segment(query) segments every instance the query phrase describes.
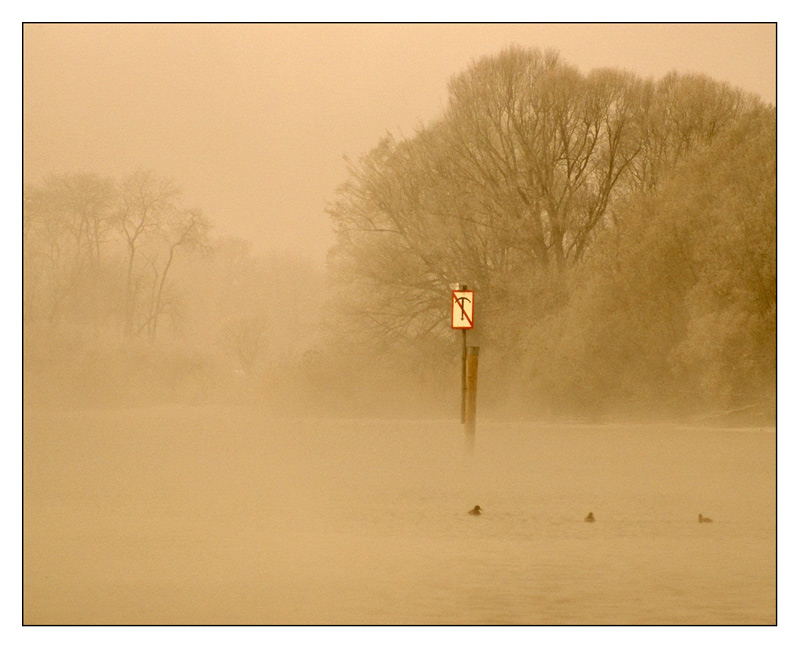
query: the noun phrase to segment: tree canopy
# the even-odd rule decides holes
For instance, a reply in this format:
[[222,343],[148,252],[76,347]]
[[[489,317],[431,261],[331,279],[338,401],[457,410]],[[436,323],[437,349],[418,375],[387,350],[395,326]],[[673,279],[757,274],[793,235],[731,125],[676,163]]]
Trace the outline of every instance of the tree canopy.
[[[775,260],[775,110],[738,90],[700,75],[670,74],[656,81],[615,70],[596,70],[583,74],[555,53],[513,48],[480,60],[450,81],[448,104],[440,117],[405,139],[386,136],[362,159],[349,165],[349,177],[328,209],[338,238],[329,260],[340,282],[342,326],[386,347],[434,347],[454,353],[448,318],[449,284],[463,282],[478,292],[477,335],[508,376],[520,372],[527,390],[551,403],[576,399],[600,407],[602,401],[677,397],[680,386],[700,381],[710,402],[737,403],[751,399],[755,386],[733,388],[734,375],[749,374],[762,392],[775,359],[767,359],[774,346]],[[622,391],[610,366],[639,383]],[[619,351],[610,364],[603,360],[611,348]]]

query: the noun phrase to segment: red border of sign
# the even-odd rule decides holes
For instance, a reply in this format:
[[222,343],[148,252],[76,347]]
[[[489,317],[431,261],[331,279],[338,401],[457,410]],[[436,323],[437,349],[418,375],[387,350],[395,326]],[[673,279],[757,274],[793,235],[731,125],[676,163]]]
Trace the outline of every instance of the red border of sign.
[[474,326],[474,291],[468,290],[454,290],[451,294],[452,301],[457,303],[455,295],[457,293],[466,293],[470,294],[471,303],[473,304],[472,319],[470,319],[464,312],[464,315],[469,323],[469,326],[455,326],[453,320],[453,313],[451,308],[451,328],[459,330],[472,329]]

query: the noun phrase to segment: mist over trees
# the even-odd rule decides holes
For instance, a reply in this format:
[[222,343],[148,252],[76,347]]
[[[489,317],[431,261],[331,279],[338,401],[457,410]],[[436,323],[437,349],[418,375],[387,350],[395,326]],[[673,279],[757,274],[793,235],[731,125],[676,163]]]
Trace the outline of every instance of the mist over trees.
[[[288,367],[300,367],[303,355],[317,346],[316,333],[302,313],[322,297],[323,273],[301,259],[278,255],[255,255],[247,242],[211,237],[211,223],[199,209],[188,205],[179,187],[171,180],[150,171],[138,171],[120,180],[92,174],[61,174],[23,188],[23,309],[25,397],[30,404],[129,405],[181,401],[257,399],[263,393],[272,393],[270,382]],[[294,388],[304,377],[297,372],[288,381]]]
[[329,254],[328,273],[299,256],[254,254],[247,241],[214,237],[212,224],[173,181],[148,170],[119,178],[90,174],[61,174],[25,186],[23,197],[23,304],[25,397],[30,404],[129,405],[175,401],[247,401],[302,412],[363,416],[432,414],[458,416],[461,336],[450,329],[450,285],[460,281],[476,291],[476,329],[469,332],[469,344],[480,345],[480,413],[529,417],[716,416],[722,413],[766,422],[774,418],[776,384],[776,113],[756,98],[704,76],[672,73],[656,81],[613,69],[582,73],[555,53],[513,48],[480,60],[452,79],[444,113],[409,137],[384,136],[361,160],[349,162],[348,178],[327,207],[337,242]]
[[700,75],[671,74],[656,81],[613,70],[596,70],[584,75],[554,53],[512,48],[477,62],[451,80],[445,114],[407,138],[384,137],[362,160],[350,163],[349,178],[328,210],[338,236],[330,261],[340,286],[340,317],[346,331],[362,344],[417,360],[421,375],[427,366],[451,363],[460,355],[459,341],[449,327],[449,285],[460,281],[476,291],[476,328],[469,343],[481,345],[480,393],[494,409],[543,415],[738,412],[769,418],[774,415],[776,343],[776,110],[733,88]]

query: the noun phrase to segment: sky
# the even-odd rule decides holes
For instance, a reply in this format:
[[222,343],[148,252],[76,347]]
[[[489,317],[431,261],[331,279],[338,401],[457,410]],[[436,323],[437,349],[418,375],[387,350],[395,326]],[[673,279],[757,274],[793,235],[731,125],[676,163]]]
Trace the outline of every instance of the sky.
[[88,172],[119,178],[141,167],[173,179],[183,190],[186,204],[200,209],[215,223],[215,234],[251,240],[254,250],[288,252],[321,262],[334,239],[324,208],[347,177],[346,156],[355,161],[374,147],[386,132],[405,137],[440,115],[446,105],[448,80],[480,57],[495,54],[511,44],[559,51],[565,60],[585,72],[600,67],[624,68],[644,77],[658,78],[671,71],[703,73],[758,95],[768,103],[776,104],[776,28],[770,24],[246,24],[26,24],[23,29],[23,179],[34,184],[49,174]]

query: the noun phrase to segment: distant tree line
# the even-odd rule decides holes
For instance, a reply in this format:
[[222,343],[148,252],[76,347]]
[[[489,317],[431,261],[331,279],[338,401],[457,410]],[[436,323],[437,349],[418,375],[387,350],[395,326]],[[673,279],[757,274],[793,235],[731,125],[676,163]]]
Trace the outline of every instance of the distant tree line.
[[303,356],[318,345],[316,323],[308,323],[307,312],[318,313],[323,287],[322,272],[300,258],[253,253],[248,242],[211,237],[211,222],[195,207],[187,206],[183,193],[174,182],[151,171],[138,171],[120,180],[90,173],[55,175],[23,187],[23,325],[25,394],[29,404],[104,403],[131,404],[177,400],[262,399],[283,378],[283,392],[303,383],[303,372],[285,370],[303,368]]
[[328,209],[338,237],[329,259],[339,283],[340,330],[372,348],[420,354],[420,365],[448,363],[461,352],[449,327],[449,284],[461,281],[477,291],[475,342],[482,346],[481,390],[490,402],[557,414],[688,409],[774,413],[776,346],[776,109],[738,90],[700,75],[670,74],[657,81],[614,70],[596,70],[584,75],[555,53],[513,48],[480,60],[452,79],[444,114],[406,139],[387,135],[362,159],[349,165],[349,177]]
[[91,174],[75,174],[49,177],[40,184],[25,186],[23,200],[23,320],[26,325],[46,324],[50,328],[72,324],[83,325],[96,333],[112,325],[127,338],[147,337],[151,342],[155,339],[161,319],[178,309],[171,281],[177,259],[184,254],[208,250],[209,221],[197,210],[182,205],[179,189],[170,181],[147,171],[138,171],[117,184],[111,179]]

